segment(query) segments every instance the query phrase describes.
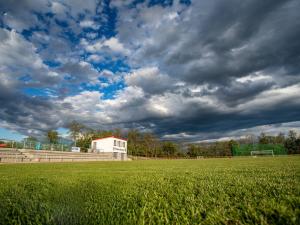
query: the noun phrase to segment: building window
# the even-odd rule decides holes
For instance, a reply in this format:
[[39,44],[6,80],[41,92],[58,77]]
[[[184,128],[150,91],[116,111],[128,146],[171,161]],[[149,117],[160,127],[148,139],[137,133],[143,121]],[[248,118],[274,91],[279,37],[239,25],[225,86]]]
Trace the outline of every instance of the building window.
[[117,146],[117,143],[115,139],[114,142],[114,146]]
[[118,141],[118,147],[120,147],[120,141]]
[[123,142],[123,146],[125,149],[125,142]]

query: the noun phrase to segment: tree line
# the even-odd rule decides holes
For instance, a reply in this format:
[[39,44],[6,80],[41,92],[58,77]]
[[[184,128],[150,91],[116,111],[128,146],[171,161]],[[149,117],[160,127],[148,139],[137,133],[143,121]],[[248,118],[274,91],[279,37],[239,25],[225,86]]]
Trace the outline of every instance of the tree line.
[[288,154],[300,154],[300,136],[295,131],[291,130],[286,137],[282,132],[275,136],[269,135],[264,134],[266,133],[261,133],[258,137],[251,135],[245,137],[237,140],[233,140],[218,142],[207,143],[197,144],[192,144],[188,145],[187,155],[191,157],[203,156],[208,157],[228,156],[232,156],[234,147],[238,147],[240,145],[253,145],[257,144],[264,145],[279,145],[283,146],[286,150]]
[[[70,134],[73,140],[75,146],[80,147],[82,152],[87,152],[90,147],[92,140],[105,137],[112,136],[127,138],[127,148],[128,154],[136,156],[151,157],[183,157],[184,155],[180,150],[179,146],[175,142],[167,141],[162,141],[157,138],[154,134],[150,133],[143,133],[138,131],[134,129],[124,132],[120,129],[108,130],[102,130],[92,129],[85,126],[81,124],[76,121],[72,121],[67,127],[70,131]],[[50,130],[46,132],[46,137],[50,144],[55,144],[58,142],[59,138],[58,132],[54,130]]]
[[[206,157],[216,157],[233,156],[233,147],[245,144],[271,144],[284,146],[288,153],[289,154],[300,154],[300,136],[293,130],[289,131],[288,135],[284,135],[282,132],[274,136],[261,133],[258,137],[251,135],[237,140],[219,141],[207,143],[189,144],[182,144],[171,141],[165,141],[161,140],[152,133],[148,132],[141,132],[135,129],[125,132],[120,129],[108,130],[97,130],[89,128],[75,121],[73,121],[67,126],[69,130],[75,146],[80,147],[83,152],[87,152],[90,147],[92,140],[105,137],[112,136],[127,138],[127,146],[128,154],[135,156],[152,157],[197,157],[201,156]],[[58,132],[54,130],[49,130],[46,135],[49,142],[53,144],[57,143],[59,139]]]

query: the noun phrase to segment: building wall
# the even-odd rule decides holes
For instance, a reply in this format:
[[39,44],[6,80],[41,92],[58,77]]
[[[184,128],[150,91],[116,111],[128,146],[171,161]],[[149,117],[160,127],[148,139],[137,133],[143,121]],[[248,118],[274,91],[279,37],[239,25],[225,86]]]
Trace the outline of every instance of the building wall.
[[[96,143],[96,151],[99,152],[112,152],[127,153],[127,141],[126,141],[111,137],[112,138],[106,138],[98,140],[96,140],[92,141],[91,148],[93,151],[94,149],[94,143]],[[117,146],[114,146],[114,141],[116,141],[117,145]],[[121,146],[118,146],[118,142],[119,140],[121,144]],[[123,143],[125,142],[125,147],[123,147]]]

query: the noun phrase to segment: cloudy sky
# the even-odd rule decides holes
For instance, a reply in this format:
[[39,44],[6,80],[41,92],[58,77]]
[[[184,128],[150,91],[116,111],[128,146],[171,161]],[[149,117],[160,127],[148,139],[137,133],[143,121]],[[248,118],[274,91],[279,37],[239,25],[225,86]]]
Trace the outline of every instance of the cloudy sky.
[[199,140],[238,136],[264,131],[273,133],[300,128],[300,0],[193,0],[84,0],[5,0],[0,0],[0,136],[39,135],[50,129],[63,129],[70,121],[75,120],[93,128],[104,129],[118,128],[127,129],[134,128],[144,131],[150,131],[165,139]]

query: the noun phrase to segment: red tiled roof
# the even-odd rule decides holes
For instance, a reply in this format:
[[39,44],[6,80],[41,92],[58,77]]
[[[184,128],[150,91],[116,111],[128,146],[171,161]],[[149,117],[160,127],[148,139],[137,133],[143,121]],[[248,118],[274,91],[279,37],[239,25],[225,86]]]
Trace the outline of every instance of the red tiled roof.
[[109,136],[107,137],[106,137],[95,139],[92,141],[99,140],[109,138],[114,138],[122,140],[127,141],[127,139],[114,136]]

